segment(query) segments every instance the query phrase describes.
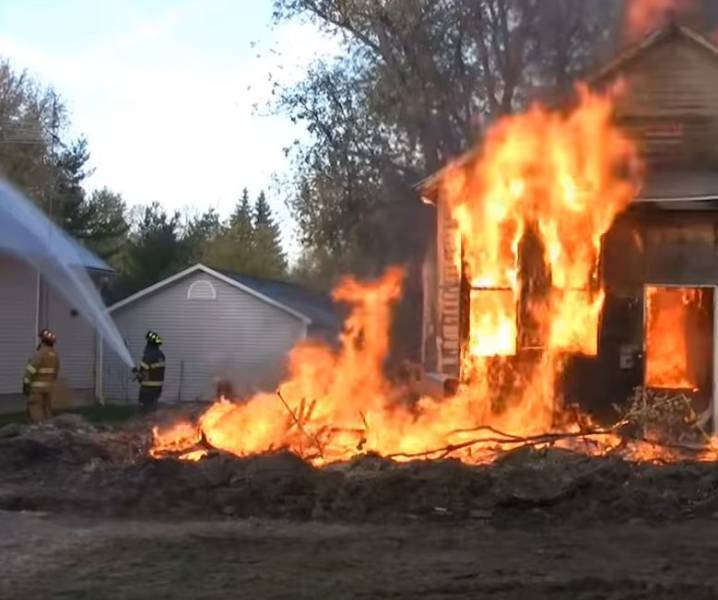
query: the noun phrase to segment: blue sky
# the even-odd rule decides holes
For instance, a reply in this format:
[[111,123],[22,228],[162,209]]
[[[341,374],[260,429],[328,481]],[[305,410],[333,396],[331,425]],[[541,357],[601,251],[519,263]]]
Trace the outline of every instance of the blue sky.
[[[226,216],[245,185],[254,193],[263,187],[270,188],[273,174],[286,174],[289,165],[281,149],[304,133],[284,117],[268,116],[263,108],[270,97],[270,73],[286,84],[300,79],[313,58],[337,53],[337,42],[319,34],[311,24],[296,22],[273,25],[271,0],[0,0],[0,54],[9,59],[16,69],[26,69],[43,83],[50,84],[62,95],[70,111],[73,133],[87,136],[94,171],[89,188],[107,186],[123,195],[130,205],[159,201],[168,208],[201,210],[213,206]],[[276,212],[282,220],[285,241],[291,245],[293,228],[279,192],[269,194]]]

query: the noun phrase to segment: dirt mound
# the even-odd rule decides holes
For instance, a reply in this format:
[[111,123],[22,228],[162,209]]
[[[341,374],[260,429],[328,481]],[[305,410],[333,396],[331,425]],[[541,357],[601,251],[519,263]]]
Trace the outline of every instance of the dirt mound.
[[713,464],[683,463],[664,466],[629,463],[618,457],[593,458],[569,452],[524,450],[508,454],[491,466],[469,466],[455,460],[397,463],[371,454],[317,470],[288,452],[241,458],[215,453],[196,463],[172,459],[154,460],[147,457],[148,430],[136,423],[123,430],[105,430],[75,417],[34,426],[0,430],[0,508],[85,512],[114,515],[268,517],[356,521],[481,519],[499,526],[557,520],[597,521],[674,520],[718,514],[718,470]]

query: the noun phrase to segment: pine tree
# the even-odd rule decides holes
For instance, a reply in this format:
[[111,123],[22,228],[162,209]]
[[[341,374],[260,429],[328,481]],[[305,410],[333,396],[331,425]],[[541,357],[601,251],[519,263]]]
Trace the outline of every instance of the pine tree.
[[265,277],[281,277],[285,275],[287,266],[286,259],[281,242],[281,233],[278,225],[274,222],[270,206],[263,191],[261,191],[255,203],[254,212],[254,253]]
[[105,187],[94,191],[86,202],[86,212],[88,216],[88,230],[89,234],[85,239],[86,245],[105,259],[114,259],[121,252],[127,241],[127,237],[130,227],[126,205],[120,194],[115,193]]
[[260,191],[254,206],[254,226],[258,229],[261,227],[271,227],[273,224],[271,209],[265,195],[264,191]]
[[251,245],[254,228],[252,221],[252,208],[250,203],[248,189],[244,188],[242,195],[235,208],[230,218],[230,229],[231,237],[239,244]]
[[191,217],[185,227],[183,238],[184,245],[187,252],[187,258],[185,262],[189,265],[200,260],[204,254],[206,246],[214,241],[222,232],[222,226],[219,215],[214,208],[210,208],[203,213]]
[[144,288],[172,274],[182,267],[186,251],[181,235],[181,221],[179,212],[168,215],[157,202],[145,208],[127,245],[124,272],[124,286],[131,292]]
[[286,275],[286,261],[282,247],[279,227],[274,222],[269,204],[264,193],[260,193],[254,205],[250,203],[248,191],[245,189],[226,225],[225,230],[206,246],[202,261],[209,266],[263,278],[280,278]]

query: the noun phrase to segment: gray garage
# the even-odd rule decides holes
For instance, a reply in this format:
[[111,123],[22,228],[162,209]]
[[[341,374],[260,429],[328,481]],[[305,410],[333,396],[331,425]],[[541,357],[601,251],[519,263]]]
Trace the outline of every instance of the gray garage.
[[[218,378],[229,380],[239,394],[244,395],[260,389],[273,389],[283,376],[289,351],[296,343],[309,337],[333,338],[338,332],[339,324],[331,303],[327,298],[289,283],[264,280],[220,271],[198,264],[118,302],[109,309],[133,356],[139,362],[147,329],[155,330],[163,336],[167,367],[162,401],[176,402],[214,399]],[[137,389],[130,372],[113,352],[103,347],[100,389],[106,401],[136,402]]]

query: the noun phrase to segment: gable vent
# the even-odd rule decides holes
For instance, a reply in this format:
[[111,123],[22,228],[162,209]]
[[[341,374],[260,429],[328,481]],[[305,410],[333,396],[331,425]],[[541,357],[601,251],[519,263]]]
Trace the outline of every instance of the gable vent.
[[210,281],[206,280],[200,280],[192,283],[189,287],[187,293],[187,300],[216,300],[216,289]]

